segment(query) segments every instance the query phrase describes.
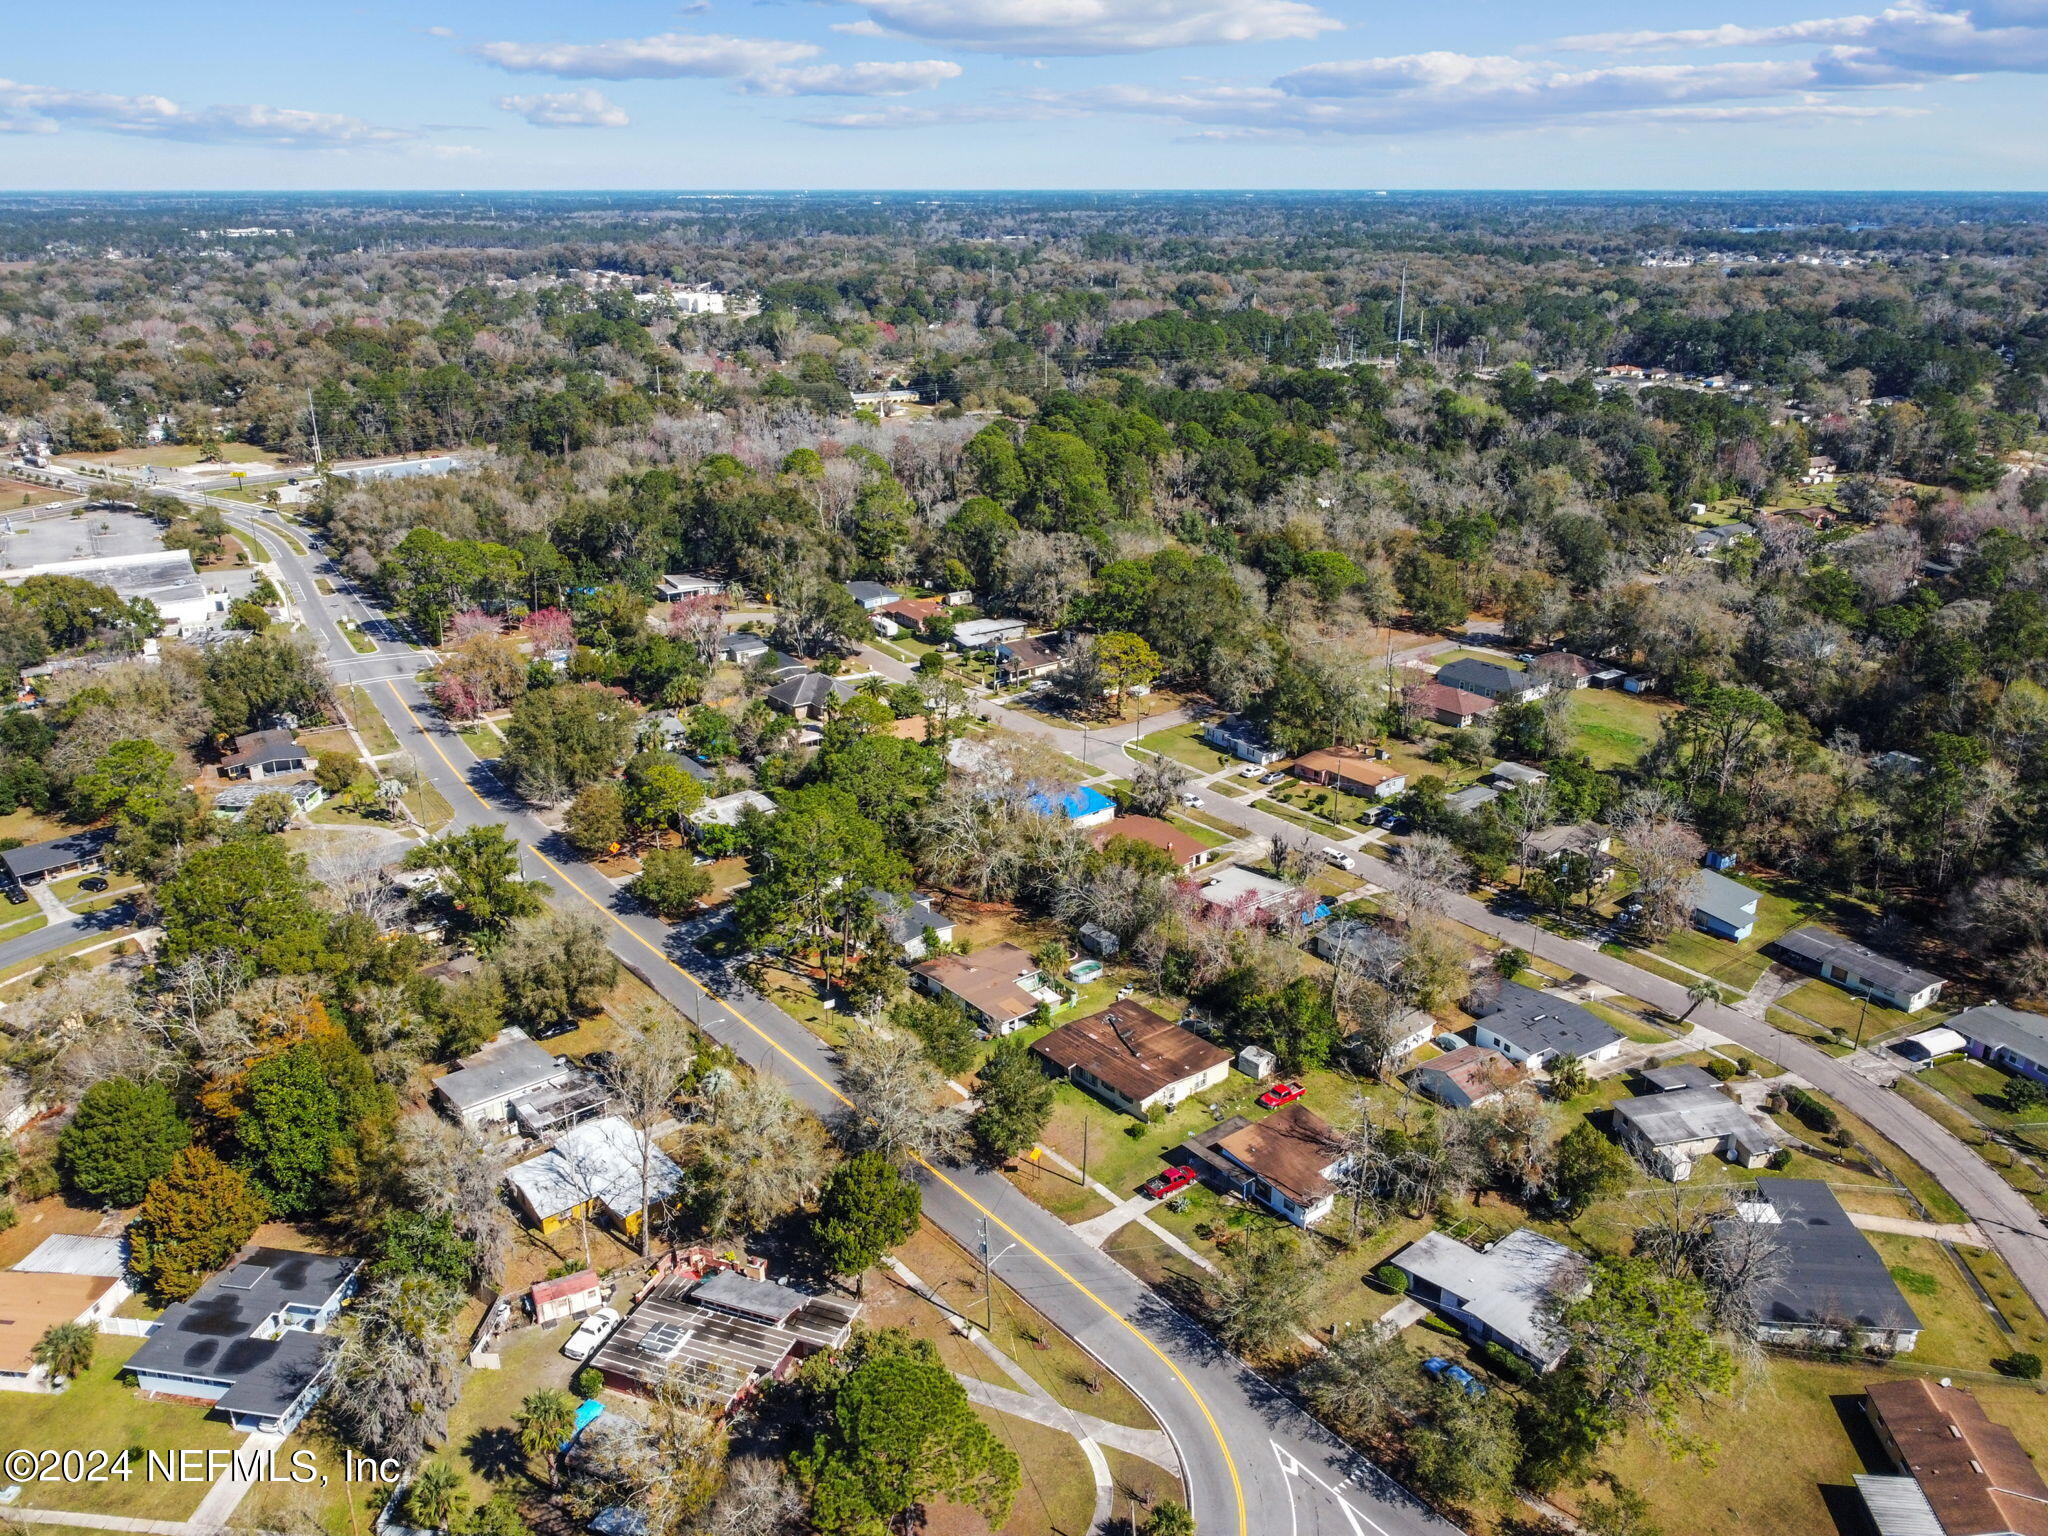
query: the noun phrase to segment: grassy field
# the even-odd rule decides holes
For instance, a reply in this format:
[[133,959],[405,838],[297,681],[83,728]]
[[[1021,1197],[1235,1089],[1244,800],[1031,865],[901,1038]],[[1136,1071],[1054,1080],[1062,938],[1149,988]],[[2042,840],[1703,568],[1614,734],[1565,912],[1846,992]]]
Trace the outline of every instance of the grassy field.
[[[1828,982],[1817,978],[1803,983],[1780,997],[1776,1006],[1827,1027],[1856,1036],[1860,1028],[1866,1041],[1879,1037],[1910,1020],[1908,1016],[1876,1000],[1865,1000]],[[1931,1028],[1946,1012],[1935,1007],[1909,1017],[1914,1029]]]
[[478,724],[458,731],[460,738],[476,757],[483,760],[495,759],[503,755],[505,742],[498,732],[487,725]]
[[18,510],[70,499],[74,493],[70,491],[7,478],[0,476],[0,510]]
[[[206,462],[205,451],[198,445],[159,444],[154,446],[122,449],[111,452],[65,455],[80,461],[122,467],[184,468],[198,466]],[[287,462],[283,456],[269,450],[242,442],[223,442],[217,446],[214,456],[224,474],[229,466],[258,462],[275,465]]]
[[1167,729],[1142,736],[1134,743],[1139,747],[1170,757],[1202,773],[1210,773],[1240,765],[1236,757],[1217,751],[1202,741],[1203,724],[1188,722]]
[[177,1520],[186,1518],[202,1499],[208,1485],[148,1478],[145,1453],[232,1448],[243,1438],[200,1406],[146,1399],[119,1379],[119,1372],[143,1340],[103,1335],[97,1342],[93,1368],[59,1395],[10,1394],[5,1412],[8,1449],[104,1450],[114,1457],[126,1452],[136,1457],[130,1477],[102,1482],[39,1482],[27,1484],[21,1502],[27,1507]]
[[342,706],[350,722],[373,754],[382,755],[397,751],[398,742],[370,694],[360,686],[350,686],[341,691]]
[[1603,769],[1635,764],[1653,745],[1662,733],[1664,721],[1676,711],[1676,706],[1617,690],[1587,688],[1575,692],[1571,701],[1572,746],[1585,752],[1595,766]]

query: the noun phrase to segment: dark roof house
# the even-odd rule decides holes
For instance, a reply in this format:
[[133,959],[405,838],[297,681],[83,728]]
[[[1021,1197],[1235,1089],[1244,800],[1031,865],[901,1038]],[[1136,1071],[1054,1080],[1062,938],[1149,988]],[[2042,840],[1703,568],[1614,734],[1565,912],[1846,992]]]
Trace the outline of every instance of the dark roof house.
[[1783,935],[1770,946],[1798,965],[1849,991],[1868,995],[1908,1013],[1924,1008],[1936,998],[1944,985],[1942,978],[1880,954],[1841,935],[1807,924]]
[[1915,1348],[1921,1324],[1880,1256],[1854,1224],[1829,1187],[1817,1180],[1770,1178],[1759,1180],[1729,1220],[1763,1224],[1773,1229],[1784,1254],[1784,1270],[1760,1306],[1755,1332],[1763,1340],[1829,1346],[1846,1342],[1905,1352]]
[[145,1393],[206,1400],[226,1413],[238,1429],[272,1432],[290,1429],[302,1419],[324,1388],[329,1356],[337,1341],[325,1332],[352,1291],[362,1260],[272,1248],[246,1249],[233,1266],[210,1279],[188,1300],[172,1306],[126,1365]]
[[1476,657],[1466,656],[1439,668],[1434,679],[1439,685],[1497,700],[1521,701],[1548,691],[1548,684],[1526,672]]
[[4,866],[9,881],[18,886],[38,883],[48,878],[100,868],[114,833],[112,828],[97,828],[1,852],[0,864]]
[[1617,1056],[1625,1039],[1617,1030],[1580,1005],[1517,982],[1504,981],[1494,997],[1474,999],[1477,1043],[1495,1048],[1514,1061],[1538,1065],[1568,1054],[1593,1063]]

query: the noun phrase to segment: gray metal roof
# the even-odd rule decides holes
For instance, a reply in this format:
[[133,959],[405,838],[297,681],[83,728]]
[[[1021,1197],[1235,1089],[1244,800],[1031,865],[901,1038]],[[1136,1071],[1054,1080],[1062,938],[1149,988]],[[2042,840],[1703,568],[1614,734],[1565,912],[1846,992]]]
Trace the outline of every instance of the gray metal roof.
[[1892,959],[1844,937],[1809,924],[1793,930],[1775,941],[1775,946],[1817,968],[1830,963],[1847,968],[1864,979],[1901,995],[1911,995],[1941,983],[1942,978]]
[[1500,791],[1490,786],[1476,784],[1446,796],[1444,802],[1446,807],[1460,814],[1468,814],[1499,798]]
[[465,1066],[436,1080],[435,1089],[454,1106],[463,1110],[505,1098],[562,1079],[572,1071],[557,1062],[553,1055],[531,1040],[523,1037],[495,1042],[465,1059]]
[[1979,1005],[1965,1010],[1946,1021],[1945,1026],[1970,1040],[1992,1047],[2002,1047],[2033,1061],[2048,1062],[2048,1017],[2000,1005]]
[[1714,1087],[1689,1087],[1620,1100],[1612,1108],[1617,1120],[1632,1125],[1652,1145],[1661,1147],[1724,1137],[1741,1138],[1746,1145],[1778,1146],[1783,1143],[1774,1131],[1767,1131],[1754,1117]]
[[1640,1080],[1654,1093],[1666,1093],[1689,1088],[1717,1088],[1717,1080],[1703,1068],[1689,1064],[1677,1064],[1671,1066],[1647,1069],[1639,1073]]
[[1525,764],[1511,761],[1500,761],[1487,770],[1487,777],[1516,786],[1546,782],[1550,776],[1545,771]]
[[803,1292],[766,1280],[754,1280],[731,1271],[720,1271],[704,1278],[691,1294],[694,1300],[719,1309],[778,1325],[810,1304],[813,1298]]
[[1548,1050],[1582,1057],[1623,1037],[1618,1031],[1581,1006],[1517,982],[1503,982],[1491,1010],[1478,1015],[1492,1031],[1532,1055]]
[[871,581],[858,580],[845,583],[845,589],[858,601],[884,603],[897,600],[901,594],[886,585]]
[[100,828],[75,833],[0,853],[0,861],[13,879],[18,880],[71,866],[100,854],[114,836],[112,828]]
[[25,1272],[80,1275],[119,1279],[126,1274],[127,1245],[125,1237],[100,1237],[57,1234],[46,1239],[12,1268]]
[[1856,1473],[1854,1479],[1878,1536],[1948,1536],[1918,1482],[1909,1476]]
[[1862,1329],[1917,1330],[1922,1325],[1892,1278],[1884,1262],[1850,1218],[1826,1184],[1813,1180],[1767,1178],[1758,1181],[1744,1215],[1728,1219],[1772,1219],[1785,1252],[1786,1269],[1759,1311],[1763,1325],[1827,1327],[1845,1323]]

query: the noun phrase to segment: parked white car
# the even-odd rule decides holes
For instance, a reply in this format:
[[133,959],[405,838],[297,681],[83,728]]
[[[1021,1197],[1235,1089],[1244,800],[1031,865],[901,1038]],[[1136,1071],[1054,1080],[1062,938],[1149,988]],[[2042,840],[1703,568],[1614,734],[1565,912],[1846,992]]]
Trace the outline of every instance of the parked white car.
[[1326,847],[1321,853],[1327,863],[1347,871],[1355,868],[1355,858],[1349,853],[1336,847]]
[[602,1307],[585,1319],[562,1347],[562,1353],[573,1361],[583,1361],[595,1352],[622,1320],[621,1315],[611,1307]]
[[1247,779],[1256,779],[1266,771],[1261,765],[1251,764],[1241,768],[1238,772],[1239,777]]
[[1202,796],[1192,791],[1184,791],[1179,796],[1179,803],[1184,806],[1198,807],[1203,804]]

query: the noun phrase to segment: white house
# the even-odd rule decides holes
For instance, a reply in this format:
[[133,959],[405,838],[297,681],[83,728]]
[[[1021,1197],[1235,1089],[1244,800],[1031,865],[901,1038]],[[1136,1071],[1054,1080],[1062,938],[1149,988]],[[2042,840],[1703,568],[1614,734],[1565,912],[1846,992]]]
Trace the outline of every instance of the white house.
[[1809,925],[1787,932],[1771,946],[1798,965],[1848,991],[1868,996],[1907,1013],[1917,1012],[1935,1001],[1944,985],[1943,979],[1885,956],[1828,930]]
[[1010,641],[1024,638],[1028,630],[1027,624],[1022,619],[983,618],[964,621],[956,625],[953,631],[953,644],[963,652],[992,648]]
[[1566,1054],[1593,1065],[1619,1056],[1626,1037],[1581,1006],[1514,981],[1501,982],[1496,996],[1473,1001],[1478,1019],[1473,1036],[1478,1045],[1495,1049],[1512,1061],[1538,1068]]

